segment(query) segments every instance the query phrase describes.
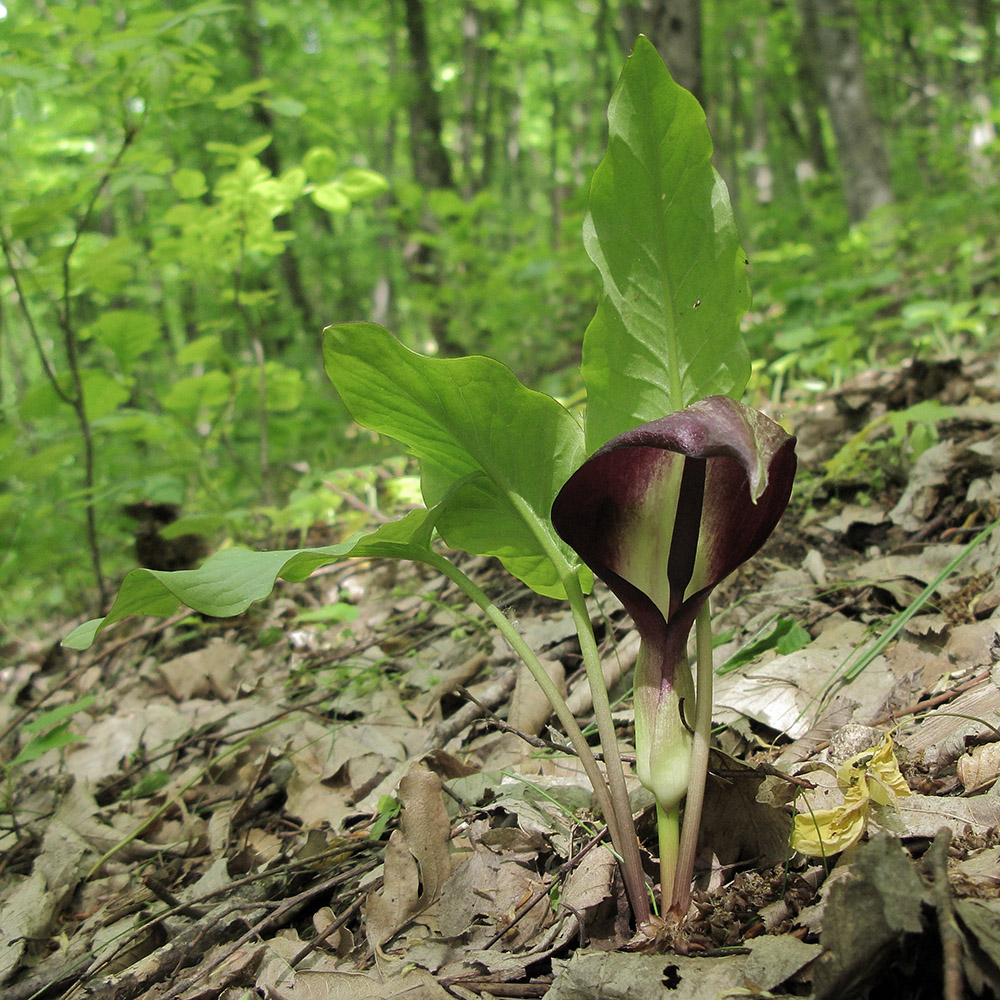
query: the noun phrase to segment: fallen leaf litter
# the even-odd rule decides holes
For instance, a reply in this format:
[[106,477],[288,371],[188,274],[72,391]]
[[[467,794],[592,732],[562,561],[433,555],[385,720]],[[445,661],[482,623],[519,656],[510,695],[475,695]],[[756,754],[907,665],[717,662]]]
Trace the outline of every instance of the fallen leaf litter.
[[[11,776],[6,826],[0,834],[0,975],[5,997],[159,997],[240,996],[252,985],[274,996],[543,996],[567,999],[601,981],[607,996],[705,996],[693,988],[832,997],[911,967],[927,982],[1000,991],[1000,888],[996,875],[1000,717],[999,531],[985,540],[900,630],[896,639],[848,683],[830,686],[831,675],[853,651],[873,641],[979,530],[1000,514],[1000,372],[993,361],[936,371],[903,367],[791,411],[804,468],[820,469],[833,448],[895,407],[914,405],[932,385],[954,411],[909,474],[874,496],[856,476],[812,482],[811,506],[801,501],[756,561],[723,586],[715,603],[734,652],[780,611],[808,628],[811,642],[790,654],[771,650],[719,682],[717,722],[724,723],[705,823],[702,863],[689,926],[668,954],[633,954],[617,868],[601,840],[586,781],[574,759],[549,748],[564,741],[546,729],[547,712],[532,685],[447,585],[415,567],[347,564],[282,594],[237,622],[128,624],[76,662],[28,649],[6,669],[0,723],[14,759],[29,705],[46,711],[94,693],[95,703],[69,720],[81,741],[24,763]],[[888,732],[910,794],[866,806],[867,839],[846,851],[834,871],[787,850],[792,816],[845,807],[836,764],[876,749]],[[588,709],[562,607],[528,594],[483,560],[468,566],[501,599],[581,714]],[[592,604],[611,684],[625,694],[635,651],[614,598],[599,592]],[[301,609],[349,599],[359,613],[352,623],[288,625]],[[273,624],[285,637],[265,648],[255,641]],[[648,818],[638,826],[647,851],[656,843]]]

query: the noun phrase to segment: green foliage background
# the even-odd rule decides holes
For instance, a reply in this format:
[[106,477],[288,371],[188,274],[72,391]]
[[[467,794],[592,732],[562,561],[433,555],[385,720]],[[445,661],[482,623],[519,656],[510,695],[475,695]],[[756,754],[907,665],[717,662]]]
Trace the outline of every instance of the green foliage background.
[[[581,389],[571,376],[601,286],[580,239],[589,181],[608,141],[605,109],[623,60],[617,3],[499,0],[426,6],[432,61],[453,185],[430,188],[417,182],[411,152],[406,35],[402,6],[382,2],[182,3],[169,10],[146,0],[123,3],[10,4],[0,23],[0,151],[8,168],[0,176],[0,621],[10,628],[30,619],[95,611],[94,554],[87,550],[87,501],[92,495],[101,565],[111,583],[134,564],[123,504],[141,498],[177,501],[238,537],[257,539],[344,516],[344,491],[375,497],[381,444],[354,430],[322,371],[320,330],[333,322],[375,318],[416,350],[495,356],[526,382],[571,398]],[[806,139],[812,98],[803,80],[797,7],[754,0],[703,0],[704,98],[716,144],[715,165],[730,186],[755,296],[744,326],[755,367],[753,391],[776,399],[835,386],[855,370],[908,356],[988,348],[996,342],[1000,188],[998,184],[996,40],[968,4],[857,1],[869,89],[890,148],[896,204],[849,228],[828,123],[819,115],[827,167]],[[92,434],[91,462],[82,428]]]

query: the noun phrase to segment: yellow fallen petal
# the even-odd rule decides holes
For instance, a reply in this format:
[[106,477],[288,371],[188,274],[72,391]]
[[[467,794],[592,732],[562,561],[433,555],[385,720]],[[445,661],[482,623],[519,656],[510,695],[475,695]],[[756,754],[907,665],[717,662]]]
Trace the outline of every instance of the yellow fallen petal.
[[850,800],[845,795],[845,804],[837,808],[816,810],[795,815],[790,845],[799,852],[812,857],[823,857],[839,853],[858,842],[865,832],[869,796],[857,794],[857,790],[853,789],[848,792]]
[[841,789],[845,790],[864,781],[868,769],[874,757],[874,748],[869,748],[846,759],[837,770],[837,779]]
[[884,805],[894,801],[896,796],[912,794],[900,772],[893,748],[893,743],[890,735],[886,734],[879,744],[854,755],[843,762],[837,772],[838,782],[843,790],[860,785],[868,794],[868,781],[876,786],[870,790],[871,797],[878,803]]
[[887,734],[876,750],[868,769],[868,774],[872,780],[871,793],[872,799],[880,805],[887,805],[894,801],[896,797],[910,795],[911,791],[901,773],[893,749],[892,737]]

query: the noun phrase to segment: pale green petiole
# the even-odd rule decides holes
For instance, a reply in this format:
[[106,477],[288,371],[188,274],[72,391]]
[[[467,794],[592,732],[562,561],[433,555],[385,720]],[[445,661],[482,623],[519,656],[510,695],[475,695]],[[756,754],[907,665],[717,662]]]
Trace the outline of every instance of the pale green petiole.
[[[673,891],[668,906],[684,918],[688,907],[708,769],[713,705],[712,696],[714,673],[710,604],[707,599],[698,614],[695,623],[697,663],[694,729],[690,761],[690,774]],[[668,905],[664,889],[664,908]]]
[[679,802],[665,811],[660,805],[656,806],[659,849],[661,908],[665,913],[674,894],[679,845]]
[[[578,756],[593,787],[597,804],[605,818],[614,847],[622,859],[623,876],[638,926],[649,919],[649,908],[634,825],[625,787],[624,775],[616,741],[605,739],[605,730],[600,727],[602,714],[614,735],[609,699],[603,681],[597,649],[582,593],[576,588],[583,605],[586,629],[577,620],[585,662],[597,662],[602,699],[593,691],[595,711],[602,740],[608,777],[604,776],[577,722],[558,689],[512,623],[477,585],[449,561],[433,552],[428,552],[421,558],[458,586],[490,619],[525,664],[544,693]],[[616,768],[620,781],[616,782],[614,776]],[[588,680],[593,684],[588,664]],[[598,707],[603,699],[603,709]],[[624,802],[624,812],[619,802]]]
[[622,833],[622,842],[616,845],[621,853],[623,876],[638,927],[649,919],[650,912],[633,818],[608,695],[598,650],[584,596],[575,573],[566,576],[563,580],[579,637],[588,683],[591,691],[594,713],[605,761],[605,768],[612,801],[616,808],[617,821]]
[[[637,926],[641,926],[649,919],[650,910],[637,839],[610,703],[593,629],[576,568],[570,565],[553,542],[552,537],[523,498],[515,493],[508,493],[510,502],[520,514],[557,571],[571,609],[578,635],[605,764],[606,779],[602,779],[601,784],[610,795],[611,810],[605,813],[606,817],[614,816],[614,824],[607,818],[613,843],[621,858],[622,874]],[[560,711],[573,718],[562,698],[555,692],[562,704],[556,713],[562,722]],[[550,703],[556,708],[556,702],[549,696]]]
[[[683,822],[679,837],[679,805],[681,796],[672,795],[666,805],[657,802],[657,819],[660,859],[661,900],[664,914],[672,909],[679,918],[685,917],[690,901],[690,892],[708,768],[712,713],[713,657],[710,607],[707,600],[698,615],[695,623],[697,666],[693,733],[686,761],[657,760],[657,770],[674,770],[686,767],[688,772]],[[672,701],[661,707],[669,711],[676,710]]]

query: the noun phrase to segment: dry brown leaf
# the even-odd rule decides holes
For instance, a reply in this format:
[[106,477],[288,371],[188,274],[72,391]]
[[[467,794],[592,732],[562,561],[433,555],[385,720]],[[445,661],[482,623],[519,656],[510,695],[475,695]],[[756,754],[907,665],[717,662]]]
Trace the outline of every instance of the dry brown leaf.
[[[834,624],[801,651],[765,659],[719,678],[716,685],[714,721],[729,723],[744,715],[758,721],[797,740],[808,732],[824,691],[848,658],[867,637],[865,626],[859,622],[841,621]],[[885,658],[879,655],[866,669],[838,690],[837,698],[854,704],[854,715],[864,721],[875,716],[895,687],[895,679],[886,668]]]
[[226,702],[232,700],[236,693],[240,677],[239,667],[248,657],[246,646],[231,643],[219,638],[212,638],[206,647],[188,653],[159,665],[159,671],[172,697],[180,703],[195,697],[215,697]]
[[963,450],[950,441],[941,441],[921,454],[910,471],[906,488],[898,503],[890,512],[890,518],[908,532],[918,531],[931,517],[942,492],[955,470]]
[[610,895],[617,862],[611,851],[602,844],[587,853],[578,866],[571,872],[561,897],[561,903],[572,912],[581,913],[599,905]]
[[898,741],[912,755],[937,768],[954,764],[965,751],[966,737],[984,735],[997,724],[1000,707],[1000,688],[988,681],[981,686],[967,691],[957,698],[926,714],[922,719],[907,726],[899,732]]
[[529,869],[511,856],[504,857],[489,849],[478,848],[453,874],[444,889],[439,924],[441,931],[446,937],[459,938],[471,948],[483,947],[495,933],[510,927],[504,941],[510,947],[520,949],[533,943],[539,933],[552,919],[548,898],[545,894],[518,923],[512,925],[512,921],[519,907],[546,887]]
[[991,743],[974,747],[971,752],[960,758],[957,763],[957,774],[964,788],[968,791],[984,788],[996,781],[1000,774],[1000,743]]
[[958,625],[951,629],[945,649],[949,662],[957,669],[963,669],[992,666],[997,660],[996,654],[1000,638],[1000,617],[994,617],[984,621]]
[[[757,865],[763,867],[781,862],[787,855],[790,819],[786,812],[757,800],[756,796],[765,776],[736,759],[713,749],[710,766],[712,771],[707,782],[701,827],[701,842],[715,854],[723,866],[750,859]],[[732,821],[735,814],[741,818],[739,822]],[[718,777],[720,771],[726,777]]]
[[367,898],[364,910],[367,936],[373,947],[378,947],[390,939],[419,909],[419,873],[417,863],[407,844],[402,831],[398,829],[391,834],[386,848],[383,865],[384,883],[382,889],[372,891]]
[[[412,754],[417,741],[425,737],[420,727],[404,727],[386,724],[356,723],[340,726],[334,731],[308,720],[298,720],[298,730],[292,735],[289,745],[289,757],[295,769],[286,787],[288,812],[301,819],[307,827],[326,822],[337,829],[358,800],[367,794],[392,771],[394,763],[406,761]],[[363,806],[356,811],[367,811]]]
[[1000,885],[1000,847],[995,846],[978,852],[967,858],[954,863],[953,871],[965,888],[986,895],[995,895],[997,889]]
[[15,884],[0,906],[0,925],[2,932],[0,943],[0,983],[8,981],[20,965],[25,950],[33,939],[40,938],[50,930],[50,924],[72,896],[89,863],[87,845],[81,837],[57,818],[48,823],[40,851],[27,878]]
[[[508,723],[520,731],[533,735],[539,735],[552,712],[552,708],[546,697],[526,666],[522,663],[518,669],[517,680],[508,717]],[[562,662],[541,658],[540,662],[548,675],[562,695],[566,694],[565,671]]]
[[[537,751],[518,734],[536,735],[541,733],[552,712],[551,705],[525,665],[518,666],[516,686],[512,695],[507,720],[519,733],[509,732],[495,733],[474,744],[484,770],[498,770],[509,768],[531,771],[538,769],[528,766],[528,760]],[[566,694],[565,671],[561,662],[541,658],[540,663],[561,694]]]
[[315,972],[311,970],[303,970],[297,973],[294,987],[273,992],[274,1000],[450,1000],[450,995],[424,970],[410,966],[402,969],[398,975],[391,974],[384,976],[373,973],[367,974],[348,971]]
[[391,836],[385,853],[383,887],[369,894],[365,904],[366,932],[373,947],[378,948],[387,941],[415,915],[437,901],[452,868],[449,848],[450,826],[442,795],[440,778],[421,764],[413,764],[400,783],[399,796],[402,806],[399,828]]
[[694,958],[675,955],[651,955],[578,949],[570,958],[553,960],[555,979],[546,996],[547,1000],[586,1000],[597,996],[611,1000],[692,1000],[747,995],[743,955],[712,958]]
[[993,827],[1000,825],[1000,799],[982,795],[969,798],[916,795],[898,799],[899,818],[906,836],[932,838],[942,826],[947,826],[957,835],[967,832],[983,834]]

